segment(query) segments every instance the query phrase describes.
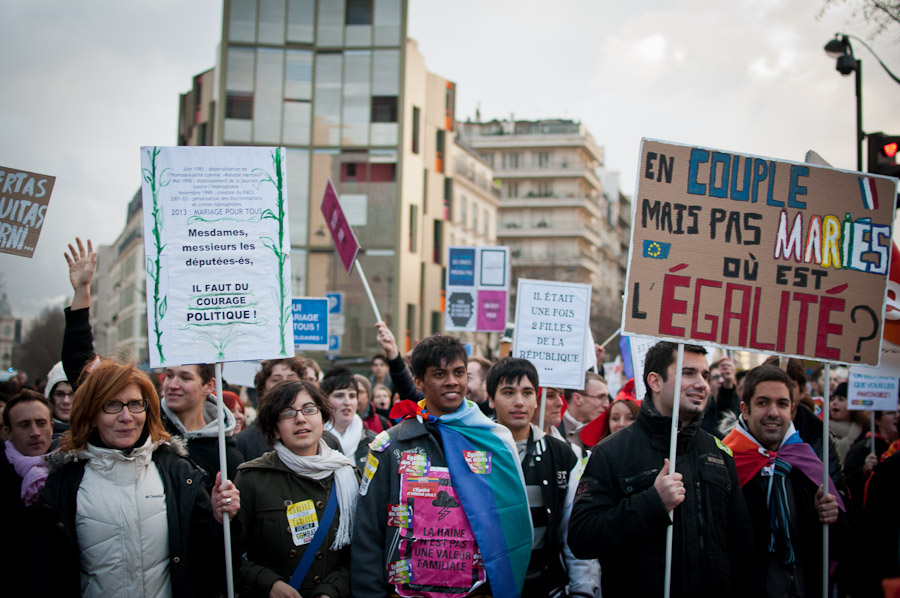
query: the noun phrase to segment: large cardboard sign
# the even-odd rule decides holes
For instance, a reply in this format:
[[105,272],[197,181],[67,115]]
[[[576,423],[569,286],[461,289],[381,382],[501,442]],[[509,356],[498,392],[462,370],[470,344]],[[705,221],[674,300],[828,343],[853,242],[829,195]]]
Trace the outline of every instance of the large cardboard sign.
[[508,247],[449,247],[446,275],[446,288],[447,306],[445,314],[445,329],[449,331],[476,331],[501,332],[505,330],[509,303],[510,264]]
[[558,388],[583,389],[584,374],[588,367],[588,353],[593,353],[593,347],[588,348],[591,285],[585,284],[519,279],[517,288],[516,325],[512,351],[514,357],[526,359],[533,363],[538,372],[542,386]]
[[879,359],[897,179],[645,139],[642,143],[623,315],[624,332],[674,341],[775,353],[824,361],[874,365]]
[[293,355],[292,343],[291,296],[285,155],[284,148],[244,147],[145,147],[141,149],[144,237],[146,260],[148,332],[152,368],[174,364],[254,360]]
[[894,377],[876,376],[868,375],[858,372],[855,367],[850,373],[848,384],[848,402],[847,406],[849,410],[865,410],[896,411],[898,404],[898,378]]
[[328,179],[321,206],[321,210],[333,239],[337,251],[348,274],[352,271],[360,246],[354,232],[343,211],[336,191],[330,179]]
[[51,176],[0,166],[0,252],[32,258],[44,221],[55,179]]

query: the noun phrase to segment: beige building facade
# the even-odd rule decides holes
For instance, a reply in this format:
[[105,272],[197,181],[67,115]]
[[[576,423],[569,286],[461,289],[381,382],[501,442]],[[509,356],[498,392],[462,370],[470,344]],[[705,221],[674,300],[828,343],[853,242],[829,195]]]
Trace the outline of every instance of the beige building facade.
[[603,152],[583,124],[569,120],[509,120],[459,123],[460,136],[493,167],[494,175],[501,183],[501,200],[497,226],[498,243],[510,247],[513,290],[519,277],[592,284],[591,328],[596,341],[601,342],[618,328],[621,317],[622,296],[625,274],[630,213],[617,189],[605,189],[598,174],[603,168]]

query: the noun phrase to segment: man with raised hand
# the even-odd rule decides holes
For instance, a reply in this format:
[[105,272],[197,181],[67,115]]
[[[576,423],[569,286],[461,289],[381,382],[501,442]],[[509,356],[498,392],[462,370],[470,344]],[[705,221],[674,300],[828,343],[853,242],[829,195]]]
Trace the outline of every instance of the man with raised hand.
[[523,478],[511,432],[486,418],[474,403],[463,398],[467,383],[466,351],[458,339],[435,334],[422,340],[412,352],[411,365],[416,387],[426,397],[418,403],[403,400],[392,409],[392,417],[403,417],[403,422],[379,434],[370,445],[370,452],[363,474],[352,542],[352,594],[369,598],[384,598],[392,595],[458,598],[465,596],[519,597],[531,552],[532,534]]
[[[691,344],[684,347],[680,396],[675,397],[677,344],[661,341],[648,350],[643,379],[648,392],[634,424],[615,433],[596,446],[579,481],[567,538],[576,558],[599,558],[603,597],[662,597],[666,571],[666,539],[668,526],[674,525],[671,587],[673,596],[755,596],[755,554],[750,544],[751,525],[730,452],[719,440],[699,428],[709,392],[706,349]],[[674,401],[679,400],[676,471],[670,471],[668,460]]]
[[[792,404],[791,377],[775,365],[762,365],[750,371],[745,380],[738,424],[723,441],[733,451],[740,482],[753,523],[753,536],[767,596],[822,596],[822,523],[832,525],[841,520],[830,540],[831,545],[838,549],[850,541],[841,514],[843,503],[829,478],[829,492],[824,492],[822,485],[823,465],[810,446],[802,441],[792,422]],[[832,561],[836,555],[831,551]]]
[[524,359],[507,357],[494,364],[486,378],[487,396],[499,424],[509,429],[515,442],[523,470],[534,535],[534,539],[522,598],[551,598],[561,596],[593,598],[598,585],[591,573],[591,563],[574,559],[566,544],[568,521],[571,511],[571,498],[567,499],[569,484],[577,459],[570,445],[563,441],[549,436],[531,421],[537,408],[538,373],[532,363]]

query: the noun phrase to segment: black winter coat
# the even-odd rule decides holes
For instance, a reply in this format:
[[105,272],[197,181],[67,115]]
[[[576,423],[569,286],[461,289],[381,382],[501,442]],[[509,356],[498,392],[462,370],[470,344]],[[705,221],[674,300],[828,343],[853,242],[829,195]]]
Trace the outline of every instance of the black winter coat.
[[[569,545],[576,558],[600,560],[602,593],[605,598],[663,596],[666,535],[671,520],[653,484],[668,455],[671,417],[663,417],[646,398],[634,424],[604,439],[594,450],[579,484],[569,525]],[[699,417],[678,432],[676,470],[683,475],[687,499],[674,510],[672,597],[754,596],[760,593],[756,555],[752,548],[750,520],[732,457],[707,433],[701,430]]]
[[[156,465],[165,490],[169,538],[169,565],[173,598],[213,596],[225,590],[225,575],[222,526],[214,519],[209,496],[201,484],[202,473],[187,459],[177,445],[162,444],[153,454],[152,459]],[[50,474],[44,489],[43,501],[35,506],[40,512],[38,517],[48,545],[53,546],[53,558],[46,562],[47,577],[42,580],[42,590],[59,597],[80,597],[80,550],[75,526],[77,495],[85,470],[86,461],[70,461],[61,470]],[[239,524],[232,524],[233,557],[236,571],[241,551],[239,546],[240,530]]]

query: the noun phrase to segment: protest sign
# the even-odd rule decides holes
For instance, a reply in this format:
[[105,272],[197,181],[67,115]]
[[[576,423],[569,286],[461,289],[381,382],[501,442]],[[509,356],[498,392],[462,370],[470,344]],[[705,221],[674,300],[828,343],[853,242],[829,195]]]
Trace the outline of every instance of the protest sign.
[[446,276],[446,289],[447,305],[445,319],[445,329],[449,331],[468,331],[501,332],[505,329],[509,302],[509,282],[510,276],[509,251],[507,247],[449,247]]
[[151,366],[275,358],[292,355],[290,272],[287,197],[283,148],[243,147],[144,147],[141,151],[143,206],[147,280],[147,308]]
[[[512,355],[532,362],[538,372],[542,387],[582,389],[588,360],[587,338],[589,331],[591,285],[585,284],[519,279],[517,288],[516,323]],[[591,345],[589,352],[594,352]]]
[[896,411],[898,406],[898,377],[873,376],[861,373],[854,367],[850,373],[848,384],[848,398],[847,409],[852,410],[867,410]]
[[670,340],[773,353],[831,362],[878,364],[897,179],[644,139],[642,143],[638,185],[635,201],[623,317],[623,332]]
[[292,302],[292,310],[294,346],[298,350],[317,350],[324,351],[328,350],[329,323],[328,318],[328,298],[294,298]]
[[44,221],[55,179],[51,176],[0,166],[0,252],[32,258]]
[[348,274],[352,271],[360,246],[354,232],[343,211],[335,189],[329,178],[323,197],[321,208],[326,223],[330,231],[337,251]]

